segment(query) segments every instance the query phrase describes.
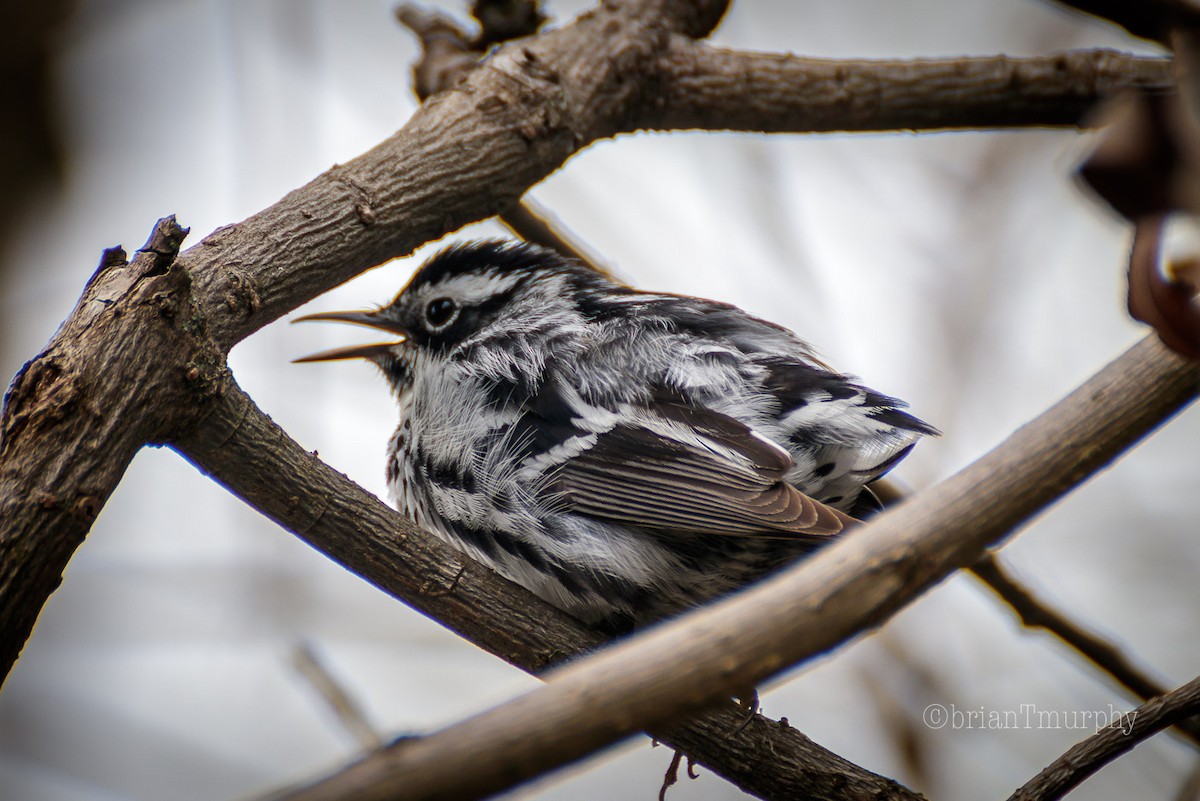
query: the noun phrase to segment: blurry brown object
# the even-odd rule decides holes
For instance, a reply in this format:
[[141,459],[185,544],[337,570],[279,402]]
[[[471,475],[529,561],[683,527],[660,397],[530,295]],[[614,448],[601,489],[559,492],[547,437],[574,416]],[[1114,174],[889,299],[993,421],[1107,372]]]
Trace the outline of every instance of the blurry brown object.
[[51,42],[56,31],[75,5],[69,0],[48,0],[38,3],[26,3],[7,0],[0,2],[0,18],[5,22],[0,28],[0,107],[5,111],[0,117],[0,185],[5,189],[0,195],[0,247],[4,244],[9,228],[35,187],[61,173],[61,156],[58,139],[52,123],[51,82]]
[[1181,246],[1169,246],[1165,234],[1169,227],[1200,227],[1200,123],[1195,68],[1200,63],[1195,34],[1183,31],[1169,37],[1176,51],[1179,92],[1168,95],[1139,92],[1128,95],[1110,108],[1111,127],[1079,173],[1092,189],[1115,210],[1135,224],[1135,235],[1129,263],[1128,305],[1131,316],[1151,326],[1168,347],[1189,358],[1200,359],[1200,237]]
[[1171,27],[1200,24],[1200,6],[1193,0],[1095,0],[1060,0],[1060,4],[1117,24],[1136,37],[1167,43]]
[[1179,258],[1172,258],[1164,240],[1166,228],[1172,216],[1144,216],[1137,221],[1129,269],[1129,310],[1133,317],[1152,326],[1166,345],[1182,355],[1200,361],[1200,249],[1182,253]]

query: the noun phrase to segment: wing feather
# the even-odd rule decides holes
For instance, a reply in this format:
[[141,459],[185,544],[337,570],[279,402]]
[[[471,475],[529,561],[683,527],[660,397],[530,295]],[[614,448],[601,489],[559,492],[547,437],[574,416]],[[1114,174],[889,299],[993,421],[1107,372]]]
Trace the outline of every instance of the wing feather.
[[556,467],[554,487],[577,513],[660,531],[819,538],[838,533],[854,519],[807,496],[782,480],[792,463],[787,452],[755,433],[747,426],[723,414],[670,401],[657,401],[637,408],[611,428],[596,435],[595,444]]

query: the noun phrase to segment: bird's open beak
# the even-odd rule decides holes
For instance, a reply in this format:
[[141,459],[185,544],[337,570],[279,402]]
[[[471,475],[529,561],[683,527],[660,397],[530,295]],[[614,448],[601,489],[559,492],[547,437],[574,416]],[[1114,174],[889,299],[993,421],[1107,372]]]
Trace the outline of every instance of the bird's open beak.
[[304,363],[362,358],[372,360],[389,354],[395,346],[402,343],[407,337],[407,333],[394,322],[383,318],[375,311],[348,311],[344,312],[326,312],[307,315],[297,318],[291,322],[320,321],[330,321],[351,323],[392,332],[401,338],[396,341],[362,345],[333,349],[294,359],[292,363]]

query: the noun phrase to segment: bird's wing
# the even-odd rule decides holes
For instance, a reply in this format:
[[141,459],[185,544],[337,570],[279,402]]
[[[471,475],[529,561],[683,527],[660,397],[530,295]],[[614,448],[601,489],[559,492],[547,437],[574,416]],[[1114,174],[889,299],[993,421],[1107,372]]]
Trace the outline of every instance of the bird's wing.
[[653,530],[739,535],[822,537],[838,533],[854,519],[803,494],[782,479],[793,463],[788,453],[730,416],[666,400],[640,406],[621,416],[615,424],[588,437],[589,444],[554,469],[554,487],[575,512]]

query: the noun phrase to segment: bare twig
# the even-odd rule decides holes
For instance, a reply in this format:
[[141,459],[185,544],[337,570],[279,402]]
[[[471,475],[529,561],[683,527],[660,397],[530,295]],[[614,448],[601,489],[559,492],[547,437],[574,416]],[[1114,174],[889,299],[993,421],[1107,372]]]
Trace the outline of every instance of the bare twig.
[[1163,729],[1200,713],[1200,677],[1167,694],[1152,700],[1125,714],[1121,718],[1070,749],[1012,795],[1008,801],[1049,801],[1060,798],[1108,763]]
[[534,34],[546,20],[546,16],[541,12],[537,0],[473,0],[471,14],[479,22],[480,30],[475,40],[476,49],[483,50],[495,44]]
[[316,653],[310,641],[303,640],[295,645],[292,654],[292,661],[298,672],[325,703],[345,729],[353,736],[363,750],[374,750],[383,744],[383,739],[370,723],[359,705],[326,666]]
[[525,241],[532,242],[554,250],[565,256],[576,260],[613,280],[620,280],[597,259],[590,256],[578,245],[559,226],[552,224],[550,214],[542,209],[531,198],[527,198],[498,217],[502,223]]
[[[1043,629],[1075,650],[1096,667],[1109,675],[1134,696],[1144,701],[1166,694],[1167,686],[1149,675],[1148,671],[1140,667],[1117,645],[1085,627],[1034,593],[1014,577],[995,554],[989,552],[968,569],[1015,612],[1025,627]],[[909,497],[891,482],[885,479],[872,484],[872,488],[886,508]],[[1194,744],[1200,745],[1200,721],[1190,720],[1179,721],[1175,727]]]
[[1167,351],[1156,338],[1147,338],[983,458],[951,478],[895,508],[775,578],[712,607],[685,616],[552,674],[544,687],[398,749],[388,749],[291,797],[308,801],[338,798],[383,799],[402,792],[409,798],[474,797],[499,790],[570,761],[645,726],[652,726],[760,681],[880,623],[954,569],[974,563],[984,550],[1162,423],[1200,392],[1200,368]]
[[[1150,677],[1146,671],[1134,664],[1120,648],[1097,634],[1086,629],[1035,595],[1015,580],[994,555],[989,554],[969,569],[1013,609],[1026,627],[1046,629],[1113,678],[1135,696],[1144,701],[1166,694],[1169,690],[1164,684]],[[1195,744],[1200,745],[1200,720],[1183,720],[1176,724],[1177,728]]]

